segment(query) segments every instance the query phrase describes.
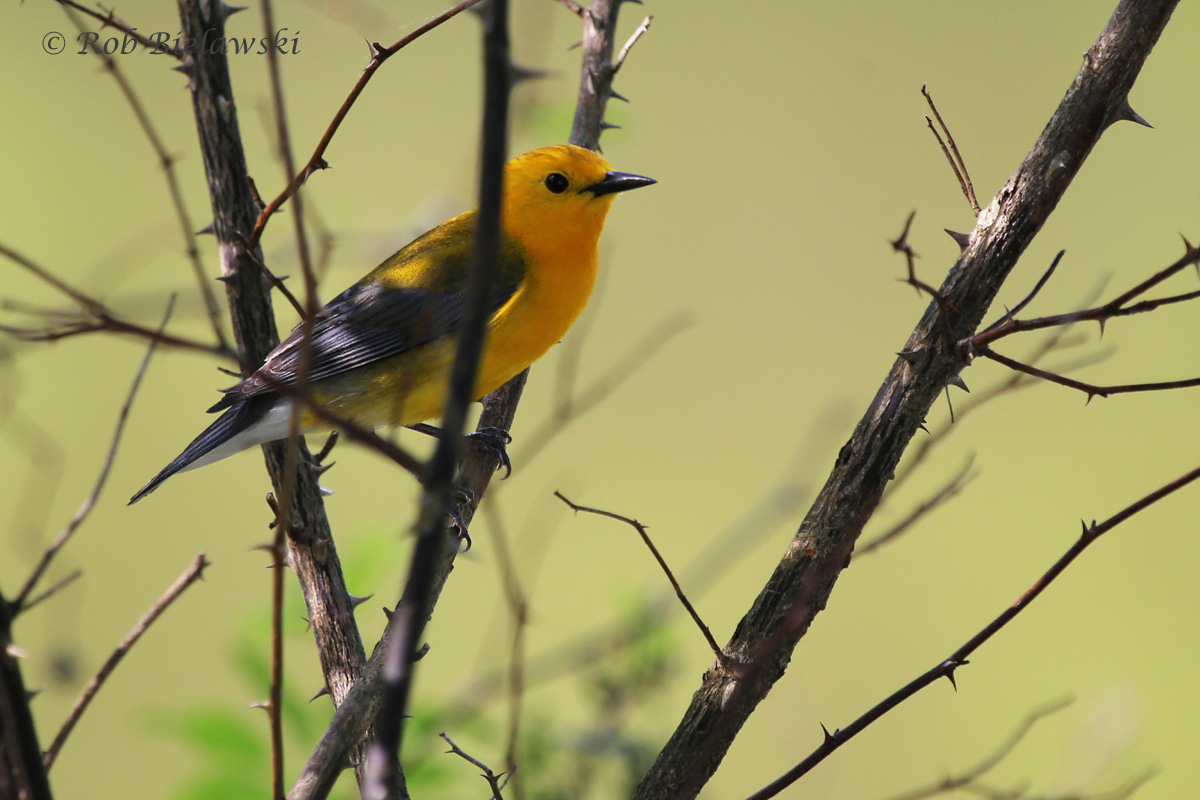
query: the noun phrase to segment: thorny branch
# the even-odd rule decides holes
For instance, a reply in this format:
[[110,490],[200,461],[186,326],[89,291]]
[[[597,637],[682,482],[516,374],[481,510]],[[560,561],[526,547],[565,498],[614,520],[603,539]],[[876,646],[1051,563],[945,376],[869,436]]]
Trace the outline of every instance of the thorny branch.
[[377,43],[370,43],[372,57],[341,106],[335,114],[309,160],[290,182],[271,202],[261,209],[248,240],[251,247],[257,244],[269,219],[307,180],[314,172],[328,167],[324,154],[333,137],[354,104],[378,69],[388,59],[417,39],[476,4],[481,0],[464,0],[386,48]]
[[676,730],[633,795],[636,800],[677,800],[695,797],[717,768],[746,720],[784,672],[798,642],[827,601],[864,525],[876,510],[889,479],[936,398],[963,366],[954,345],[975,332],[1005,279],[1058,204],[1106,128],[1127,118],[1128,94],[1177,3],[1172,0],[1121,0],[1050,120],[1022,164],[978,218],[958,260],[929,307],[838,458],[833,471],[774,572],[724,649],[741,667],[733,672],[715,664],[704,676]]
[[447,752],[458,756],[480,769],[492,792],[492,800],[503,800],[501,792],[508,780],[503,781],[484,763],[462,750],[444,731],[438,734],[452,748]]
[[1103,333],[1105,324],[1111,319],[1149,312],[1168,305],[1200,299],[1200,289],[1132,303],[1157,285],[1190,266],[1200,265],[1200,249],[1189,245],[1184,255],[1162,270],[1104,304],[1079,311],[1025,320],[1016,319],[1015,315],[1046,282],[1058,262],[1057,258],[1026,300],[1015,309],[979,333],[959,341],[957,349],[964,359],[982,355],[1016,371],[1084,392],[1089,400],[1095,396],[1106,397],[1113,394],[1154,391],[1200,386],[1200,378],[1169,381],[1102,386],[1070,378],[997,353],[990,347],[993,342],[1016,333],[1060,327],[1088,321],[1098,322]]
[[[392,647],[403,618],[394,613],[384,635],[353,689],[338,708],[330,724],[289,793],[290,800],[301,800],[324,795],[344,765],[348,749],[357,742],[365,725],[379,712],[382,681],[381,674],[384,656]],[[576,118],[570,142],[579,146],[597,148],[603,128],[601,122],[609,97],[613,95],[610,83],[599,87],[588,80],[589,70],[599,64],[611,65],[614,41],[603,33],[615,27],[620,1],[616,0],[596,0],[585,13],[584,66]],[[528,374],[527,370],[484,398],[478,427],[510,430]],[[497,466],[494,458],[481,448],[469,448],[455,483],[471,491],[473,499],[460,509],[464,523],[469,525],[478,502],[483,495]],[[436,602],[438,595],[452,567],[452,552],[435,570],[432,601]]]
[[885,714],[940,678],[955,682],[955,670],[969,663],[968,658],[1023,611],[1071,565],[1085,550],[1102,536],[1142,511],[1200,478],[1199,467],[1151,492],[1100,523],[1083,523],[1081,535],[1047,571],[1011,605],[945,659],[886,698],[846,727],[830,733],[826,730],[824,741],[805,759],[772,783],[750,796],[747,800],[767,800],[792,784],[848,741]]

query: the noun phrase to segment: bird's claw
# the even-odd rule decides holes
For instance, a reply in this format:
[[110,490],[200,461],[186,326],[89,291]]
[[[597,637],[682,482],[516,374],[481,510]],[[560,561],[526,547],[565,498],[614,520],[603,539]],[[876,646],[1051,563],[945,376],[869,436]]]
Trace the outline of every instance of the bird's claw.
[[497,460],[497,469],[503,467],[506,471],[503,480],[511,476],[512,466],[506,448],[512,441],[511,434],[502,428],[493,426],[484,426],[465,436],[468,440],[477,444]]
[[454,490],[454,495],[451,500],[448,512],[449,526],[452,535],[456,535],[459,540],[465,542],[465,548],[462,552],[469,552],[472,546],[472,541],[465,521],[462,514],[462,509],[465,504],[470,504],[474,499],[474,493],[465,487],[455,485]]

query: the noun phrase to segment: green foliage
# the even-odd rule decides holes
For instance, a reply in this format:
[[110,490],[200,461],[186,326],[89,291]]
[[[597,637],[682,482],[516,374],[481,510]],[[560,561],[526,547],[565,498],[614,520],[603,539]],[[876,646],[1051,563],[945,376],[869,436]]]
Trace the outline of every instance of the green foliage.
[[[577,800],[586,796],[627,795],[649,766],[657,744],[629,733],[630,720],[654,701],[676,672],[677,633],[664,625],[662,613],[640,595],[623,601],[618,620],[624,645],[613,649],[606,661],[579,675],[582,700],[576,721],[563,720],[562,708],[534,707],[526,697],[517,779],[529,800]],[[195,770],[173,793],[174,800],[237,800],[263,797],[269,780],[270,758],[266,715],[226,699],[178,710],[155,710],[152,726],[183,744],[196,760]],[[416,796],[455,797],[487,793],[476,768],[451,754],[438,734],[445,729],[461,747],[502,774],[508,733],[507,703],[492,702],[472,707],[416,707],[406,725],[403,757],[408,785]],[[308,693],[285,681],[283,700],[285,753],[291,776],[322,734],[331,714],[328,700],[309,702]],[[270,619],[265,609],[249,613],[231,649],[230,660],[253,697],[266,697],[270,679]],[[349,586],[378,586],[388,582],[383,572],[394,559],[395,543],[389,535],[356,535],[341,557]],[[301,598],[289,590],[285,613],[285,646],[299,652],[312,645]],[[354,780],[345,775],[332,797],[357,797]]]

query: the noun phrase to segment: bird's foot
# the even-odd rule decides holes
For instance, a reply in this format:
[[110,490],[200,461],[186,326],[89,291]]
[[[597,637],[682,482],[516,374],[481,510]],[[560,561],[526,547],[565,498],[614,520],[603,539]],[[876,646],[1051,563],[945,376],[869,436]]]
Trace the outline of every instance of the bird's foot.
[[467,552],[471,549],[472,543],[468,528],[463,516],[463,508],[474,501],[474,493],[465,487],[455,485],[448,512],[449,527],[451,535],[457,537],[461,542],[465,542],[465,548],[462,552]]
[[505,479],[511,475],[512,469],[511,461],[507,453],[506,446],[512,442],[512,438],[508,431],[498,427],[490,426],[485,426],[466,436],[469,442],[477,444],[490,455],[497,460],[497,470],[502,466],[505,470]]

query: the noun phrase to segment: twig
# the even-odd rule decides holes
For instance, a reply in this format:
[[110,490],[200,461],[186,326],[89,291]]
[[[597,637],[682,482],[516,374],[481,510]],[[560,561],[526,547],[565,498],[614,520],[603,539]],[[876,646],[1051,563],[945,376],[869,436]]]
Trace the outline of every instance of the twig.
[[682,590],[669,567],[651,540],[644,526],[636,520],[610,511],[575,504],[559,492],[555,490],[554,495],[575,512],[583,512],[605,517],[626,523],[635,529],[667,577],[677,597],[701,632],[719,662],[727,664],[728,658],[714,638],[710,630],[700,617]]
[[1014,370],[1046,380],[1050,382],[1078,390],[1086,394],[1089,402],[1095,395],[1104,398],[1116,394],[1159,391],[1200,386],[1200,377],[1182,380],[1114,385],[1097,385],[1077,380],[1015,360],[997,353],[986,346],[976,348],[976,354],[997,362]]
[[57,581],[49,588],[32,598],[26,600],[24,604],[19,610],[22,613],[26,612],[65,588],[83,575],[82,569],[75,569],[66,576]]
[[57,735],[44,754],[44,766],[49,770],[66,740],[96,694],[119,663],[150,626],[183,591],[202,576],[202,572],[210,564],[202,553],[196,556],[191,564],[184,572],[134,626],[87,685],[70,711]]
[[999,747],[973,767],[956,776],[948,776],[934,784],[895,796],[889,800],[919,800],[955,790],[972,784],[1006,759],[1021,742],[1040,721],[1066,708],[1074,701],[1068,697],[1050,702],[1032,710]]
[[648,30],[653,20],[653,15],[645,17],[641,23],[630,36],[614,60],[612,67],[612,73],[614,77],[622,66],[626,58],[636,43]]
[[4,332],[26,341],[51,341],[71,336],[101,331],[132,334],[142,338],[173,346],[230,358],[234,356],[228,348],[194,341],[166,334],[161,330],[150,329],[119,318],[101,302],[76,289],[54,275],[50,271],[1,243],[0,254],[28,271],[74,301],[89,318],[77,318],[59,311],[28,308],[6,301],[3,306],[28,314],[63,320],[57,328],[29,329],[0,324],[0,332]]
[[924,500],[903,519],[884,532],[865,544],[856,548],[855,555],[859,557],[878,549],[902,535],[913,525],[932,511],[957,495],[979,474],[969,472],[974,462],[974,454],[971,454],[961,469],[932,496]]
[[1027,320],[1016,320],[1010,313],[983,331],[959,343],[960,349],[969,353],[971,349],[988,345],[997,340],[1016,333],[1055,327],[1087,321],[1099,322],[1103,333],[1104,323],[1113,318],[1149,312],[1163,306],[1200,298],[1200,291],[1192,291],[1164,297],[1145,300],[1132,305],[1126,305],[1150,289],[1188,267],[1200,263],[1200,247],[1195,248],[1189,247],[1182,257],[1132,288],[1102,305],[1078,311]]
[[253,249],[247,249],[251,259],[259,268],[275,289],[279,291],[296,312],[299,319],[304,321],[309,315],[305,309],[291,291],[286,286],[283,278],[275,276]]
[[457,755],[481,770],[492,791],[492,800],[503,800],[501,793],[503,786],[498,777],[486,764],[470,755],[457,746],[445,731],[438,734],[452,749],[447,752]]
[[464,0],[457,5],[436,17],[386,48],[376,43],[371,44],[373,56],[331,121],[309,160],[299,173],[288,173],[296,175],[276,198],[260,211],[248,240],[252,246],[257,244],[270,217],[299,189],[312,173],[328,166],[324,159],[324,154],[330,142],[351,108],[379,67],[390,57],[420,37],[478,3],[481,0]]
[[[91,512],[106,482],[117,452],[129,411],[157,344],[157,339],[152,339],[140,364],[125,400],[118,414],[117,422],[104,463],[92,490],[76,512],[72,519],[44,553],[15,600],[14,605],[17,614],[27,606],[28,598],[55,557]],[[164,316],[159,328],[160,333],[167,323],[173,310],[175,299],[173,294],[168,302]]]
[[772,783],[750,796],[749,800],[765,800],[778,794],[883,715],[940,678],[948,678],[953,684],[955,669],[968,663],[968,658],[980,647],[1006,626],[1029,605],[1074,562],[1079,555],[1103,535],[1147,508],[1200,478],[1200,467],[1151,492],[1101,523],[1083,524],[1082,536],[1018,599],[947,658],[888,697],[846,727],[826,734],[824,742],[805,759]]
[[921,91],[934,115],[945,134],[950,150],[948,151],[940,135],[928,117],[925,117],[931,131],[937,139],[959,182],[960,186],[970,205],[976,217],[980,215],[981,209],[975,195],[974,188],[959,150],[948,127],[944,122],[924,83]]
[[[184,242],[186,253],[191,266],[218,346],[227,352],[230,348],[221,325],[221,314],[216,295],[201,262],[195,231],[183,197],[175,167],[176,159],[168,153],[165,144],[152,123],[146,109],[112,56],[106,53],[93,43],[90,49],[93,54],[100,59],[108,73],[112,76],[129,105],[152,148],[163,171]],[[81,33],[86,30],[73,9],[74,4],[59,0],[63,5],[64,11]]]
[[1053,275],[1066,252],[1065,249],[1059,251],[1047,269],[1027,295],[1011,309],[1006,310],[1005,315],[998,319],[990,325],[984,328],[984,333],[998,327],[1024,309],[1041,291]]
[[923,292],[931,297],[935,303],[942,323],[941,329],[944,337],[948,344],[952,343],[953,337],[949,319],[949,313],[946,300],[940,291],[917,277],[915,267],[915,260],[917,255],[909,243],[908,238],[916,211],[914,210],[907,217],[902,232],[896,239],[889,242],[894,251],[903,254],[906,260],[907,276],[901,280],[915,288],[919,294]]
[[420,638],[432,609],[437,582],[436,569],[448,544],[446,523],[457,465],[462,455],[467,408],[473,397],[487,323],[488,303],[499,275],[503,171],[506,159],[509,104],[513,75],[510,53],[507,0],[492,0],[484,15],[484,83],[483,132],[479,204],[471,264],[465,292],[463,319],[450,379],[440,438],[426,469],[414,551],[404,594],[394,614],[402,626],[387,655],[383,706],[376,719],[377,738],[368,748],[367,774],[363,784],[363,796],[369,800],[393,796],[387,784],[400,769],[399,751],[412,682],[412,666],[416,660]]
[[145,47],[157,53],[171,56],[177,59],[181,59],[183,55],[181,51],[173,47],[168,48],[151,40],[139,33],[136,29],[115,15],[115,11],[111,9],[105,9],[102,5],[96,4],[102,13],[96,11],[71,0],[55,0],[65,8],[70,8],[92,17],[102,23],[101,28],[108,27],[116,28]]
[[[747,666],[734,675],[716,668],[706,671],[676,729],[633,794],[633,800],[691,800],[707,782],[751,714],[783,674],[795,648],[824,607],[862,529],[876,509],[891,475],[937,397],[961,366],[943,342],[944,324],[937,307],[930,303],[904,349],[929,354],[913,363],[895,362],[842,450],[825,484],[774,571],[736,627],[725,652]],[[976,331],[1001,286],[1059,202],[1107,127],[1121,119],[1127,96],[1176,5],[1175,0],[1121,0],[1050,119],[1018,169],[995,194],[958,262],[938,291],[954,302],[951,332],[956,342]]]

